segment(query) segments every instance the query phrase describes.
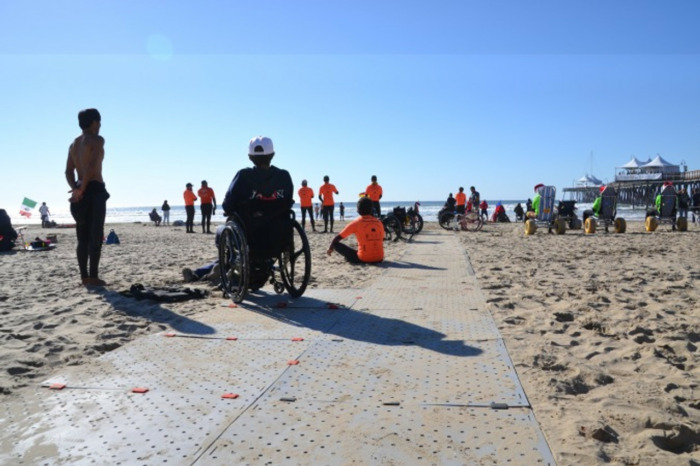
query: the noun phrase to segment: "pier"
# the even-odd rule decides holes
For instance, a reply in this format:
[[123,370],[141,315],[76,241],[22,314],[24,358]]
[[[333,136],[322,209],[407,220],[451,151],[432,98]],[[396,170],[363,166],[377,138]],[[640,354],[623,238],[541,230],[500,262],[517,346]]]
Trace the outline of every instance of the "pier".
[[[635,207],[648,207],[654,204],[655,197],[665,182],[671,181],[677,190],[683,186],[690,196],[693,189],[700,189],[700,169],[677,173],[664,173],[654,179],[637,179],[625,180],[623,176],[617,176],[615,181],[606,185],[615,187],[618,192],[618,203]],[[563,188],[564,198],[584,203],[592,203],[599,194],[599,185]]]

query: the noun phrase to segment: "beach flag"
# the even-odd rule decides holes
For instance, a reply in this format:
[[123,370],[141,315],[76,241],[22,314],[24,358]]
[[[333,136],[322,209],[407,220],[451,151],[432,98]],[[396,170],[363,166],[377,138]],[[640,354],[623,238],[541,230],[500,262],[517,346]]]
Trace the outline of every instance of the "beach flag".
[[31,217],[31,210],[35,207],[37,203],[34,201],[25,197],[22,202],[22,203],[19,214],[23,216],[28,218]]

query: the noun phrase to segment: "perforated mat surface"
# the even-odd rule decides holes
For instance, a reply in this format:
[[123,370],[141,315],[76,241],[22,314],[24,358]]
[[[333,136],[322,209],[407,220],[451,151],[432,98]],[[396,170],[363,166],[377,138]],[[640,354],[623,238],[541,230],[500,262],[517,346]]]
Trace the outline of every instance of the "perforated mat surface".
[[35,391],[0,408],[0,464],[449,464],[555,464],[552,455],[540,430],[496,326],[488,310],[467,257],[452,232],[427,232],[416,236],[404,256],[381,264],[379,277],[369,288],[358,290],[308,290],[303,298],[258,293],[234,309],[222,300],[221,306],[195,318],[213,330],[204,336],[186,328],[141,338],[85,365],[67,368],[42,383]]

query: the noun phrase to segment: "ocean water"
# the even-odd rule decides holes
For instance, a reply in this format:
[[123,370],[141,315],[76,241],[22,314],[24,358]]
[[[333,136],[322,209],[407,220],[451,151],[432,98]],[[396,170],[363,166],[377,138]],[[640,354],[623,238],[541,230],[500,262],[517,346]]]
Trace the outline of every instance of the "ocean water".
[[[111,208],[107,207],[106,224],[143,222],[147,223],[151,222],[148,215],[154,206],[127,207]],[[444,205],[444,201],[420,201],[419,212],[425,221],[436,222],[438,213]],[[19,207],[14,212],[10,209],[6,209],[12,220],[14,226],[37,224],[41,224],[40,215],[36,209],[32,212],[32,216],[28,219],[19,215]],[[628,221],[643,221],[645,217],[645,210],[626,206],[618,206],[618,216],[624,218]],[[74,223],[67,206],[63,208],[49,206],[52,215],[50,219],[60,224],[70,224]],[[186,216],[184,206],[171,206],[170,217],[171,223],[177,220],[185,220]],[[519,201],[525,207],[525,201],[511,200],[500,201],[503,205],[511,221],[515,220],[514,208]],[[415,201],[406,201],[404,202],[381,202],[382,212],[386,213],[397,206],[412,207]],[[345,219],[349,220],[357,217],[355,203],[346,203]],[[592,204],[588,203],[578,203],[577,208],[577,213],[580,219],[584,210],[591,208]],[[221,209],[217,209],[217,214],[212,219],[216,224],[225,221]],[[488,211],[490,216],[498,201],[487,200],[489,207]],[[195,224],[200,222],[199,206],[196,206]],[[301,218],[298,202],[294,207],[298,221]],[[339,218],[338,204],[336,204],[335,213],[335,219]],[[158,214],[163,214],[157,207]]]

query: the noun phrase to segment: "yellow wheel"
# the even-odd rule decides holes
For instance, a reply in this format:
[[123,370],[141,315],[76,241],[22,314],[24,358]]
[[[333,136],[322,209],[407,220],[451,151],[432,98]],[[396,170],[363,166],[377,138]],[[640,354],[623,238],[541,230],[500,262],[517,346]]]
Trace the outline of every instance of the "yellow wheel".
[[658,226],[658,221],[654,216],[650,216],[646,218],[645,225],[645,230],[648,232],[654,232]]
[[537,228],[537,227],[534,221],[530,219],[525,222],[525,234],[527,235],[531,235],[535,233]]
[[595,218],[591,217],[588,217],[585,222],[584,225],[584,232],[587,234],[594,234],[596,230],[596,222]]
[[679,231],[684,232],[682,231],[687,231],[688,227],[687,217],[681,217],[677,219],[677,227]]
[[622,218],[616,218],[615,220],[614,227],[615,233],[625,233],[626,231],[626,221]]
[[566,230],[566,221],[560,218],[555,221],[555,233],[559,235],[564,234]]

